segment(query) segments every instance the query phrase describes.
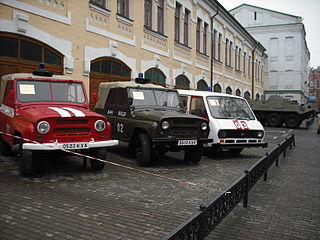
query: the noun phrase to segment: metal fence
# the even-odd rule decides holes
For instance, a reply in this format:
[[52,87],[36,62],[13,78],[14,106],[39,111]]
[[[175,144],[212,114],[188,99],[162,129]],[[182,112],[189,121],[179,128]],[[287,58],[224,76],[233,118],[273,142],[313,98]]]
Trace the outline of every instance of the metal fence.
[[272,152],[267,154],[248,170],[245,170],[245,174],[241,177],[227,189],[206,206],[200,206],[198,211],[195,213],[169,235],[163,239],[166,240],[199,240],[203,239],[231,212],[233,208],[237,206],[240,201],[243,200],[243,207],[247,207],[248,203],[248,194],[251,189],[262,176],[264,176],[264,180],[267,181],[267,174],[268,170],[275,161],[275,165],[278,166],[279,158],[282,153],[284,158],[288,147],[291,149],[295,142],[294,134],[290,134],[292,135],[279,144]]

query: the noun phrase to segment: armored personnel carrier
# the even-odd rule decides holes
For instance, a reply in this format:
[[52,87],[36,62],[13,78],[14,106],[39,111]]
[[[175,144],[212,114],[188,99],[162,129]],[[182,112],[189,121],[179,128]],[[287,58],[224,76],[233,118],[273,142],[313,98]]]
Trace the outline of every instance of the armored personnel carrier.
[[310,106],[299,104],[297,101],[287,100],[279,96],[274,95],[270,96],[268,100],[260,100],[248,101],[258,120],[264,125],[271,127],[278,127],[284,125],[289,128],[298,128],[302,123],[306,124],[306,127],[309,127],[314,119],[315,114],[315,110]]

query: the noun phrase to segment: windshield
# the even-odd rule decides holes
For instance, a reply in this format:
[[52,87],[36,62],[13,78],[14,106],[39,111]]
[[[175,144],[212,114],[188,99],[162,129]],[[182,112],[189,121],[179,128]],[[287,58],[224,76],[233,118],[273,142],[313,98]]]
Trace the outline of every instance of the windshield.
[[84,103],[85,101],[85,97],[81,83],[67,82],[59,82],[39,81],[35,81],[21,80],[17,82],[17,97],[20,102],[47,102],[56,101],[63,102]]
[[179,99],[177,92],[173,91],[169,91],[166,89],[138,89],[134,88],[136,89],[130,89],[130,96],[132,97],[134,106],[150,106],[167,107],[180,108],[180,104]]
[[209,96],[211,97],[207,97],[207,100],[208,104],[211,114],[214,118],[227,119],[235,119],[254,120],[255,118],[254,114],[252,113],[251,109],[246,101],[243,99],[233,97],[217,96]]

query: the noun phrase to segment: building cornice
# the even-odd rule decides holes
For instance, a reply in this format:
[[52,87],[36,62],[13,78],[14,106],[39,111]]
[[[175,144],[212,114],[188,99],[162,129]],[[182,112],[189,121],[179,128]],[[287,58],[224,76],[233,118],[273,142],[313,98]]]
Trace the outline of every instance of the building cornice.
[[274,13],[283,15],[299,19],[303,19],[299,16],[297,16],[281,12],[272,10],[270,9],[268,9],[256,6],[248,4],[241,4],[241,5],[234,8],[229,11],[230,12],[231,12],[240,8],[245,7],[250,7],[266,11]]

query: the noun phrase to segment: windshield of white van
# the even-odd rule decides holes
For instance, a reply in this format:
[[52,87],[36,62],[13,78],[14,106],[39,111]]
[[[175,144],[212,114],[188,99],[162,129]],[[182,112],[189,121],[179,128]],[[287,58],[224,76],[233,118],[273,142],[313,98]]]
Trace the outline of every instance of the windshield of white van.
[[143,89],[133,88],[131,89],[130,90],[130,94],[133,99],[133,105],[136,106],[148,106],[165,107],[180,108],[180,105],[178,93],[175,91],[169,91],[165,89],[164,90],[156,89]]
[[21,102],[49,102],[53,101],[60,102],[64,102],[85,103],[85,97],[83,89],[81,83],[70,82],[38,81],[19,80],[17,83],[17,99]]
[[256,118],[255,117],[250,107],[247,102],[243,99],[233,97],[219,96],[208,96],[207,99],[208,104],[212,117],[222,119],[254,120]]

